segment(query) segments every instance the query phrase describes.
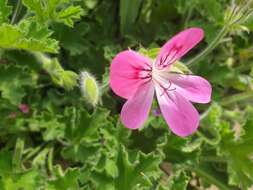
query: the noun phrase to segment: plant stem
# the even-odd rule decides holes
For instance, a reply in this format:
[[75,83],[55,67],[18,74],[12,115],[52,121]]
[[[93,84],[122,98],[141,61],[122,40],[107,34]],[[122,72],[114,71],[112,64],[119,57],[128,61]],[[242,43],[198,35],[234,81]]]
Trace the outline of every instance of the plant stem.
[[230,188],[226,185],[208,173],[204,170],[195,166],[193,167],[188,165],[184,165],[184,169],[189,170],[187,171],[195,172],[198,176],[203,178],[211,184],[213,184],[217,186],[220,190],[230,190]]
[[21,0],[18,0],[17,5],[14,12],[11,20],[11,24],[14,24],[18,14],[20,11],[22,7]]
[[16,141],[16,143],[13,159],[13,164],[15,168],[17,171],[21,169],[22,161],[22,156],[24,148],[24,140],[22,138],[18,138]]
[[48,155],[47,163],[48,165],[48,170],[51,175],[53,172],[53,147],[50,147]]
[[186,63],[186,65],[190,65],[188,66],[190,67],[194,64],[198,63],[201,59],[211,52],[220,42],[228,32],[228,27],[225,25],[220,31],[214,40],[201,52],[193,58]]
[[227,162],[225,158],[221,157],[213,156],[204,156],[200,158],[202,161],[207,162],[213,162],[222,163],[226,163]]
[[187,13],[187,15],[184,22],[184,28],[186,29],[188,26],[189,21],[192,15],[193,10],[192,6]]
[[249,92],[245,92],[239,93],[222,99],[224,100],[221,101],[221,105],[223,106],[227,106],[234,103],[241,101],[247,100],[248,99],[253,98],[253,91],[247,91]]

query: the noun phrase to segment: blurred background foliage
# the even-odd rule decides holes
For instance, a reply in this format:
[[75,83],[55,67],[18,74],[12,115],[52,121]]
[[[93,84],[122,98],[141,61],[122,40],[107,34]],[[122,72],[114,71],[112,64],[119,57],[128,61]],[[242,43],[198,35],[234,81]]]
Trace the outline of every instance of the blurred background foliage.
[[[170,190],[199,189],[246,190],[253,186],[253,48],[252,42],[253,22],[252,17],[252,1],[216,0],[8,0],[0,0],[0,169],[0,190]],[[205,39],[182,61],[196,74],[204,77],[210,81],[213,87],[212,103],[205,105],[196,105],[201,115],[201,124],[198,132],[187,138],[179,138],[171,133],[162,118],[151,114],[143,129],[136,131],[125,129],[119,119],[120,110],[124,101],[112,93],[108,86],[108,68],[113,57],[122,50],[129,48],[136,50],[158,48],[175,34],[186,27],[202,27],[205,31]]]

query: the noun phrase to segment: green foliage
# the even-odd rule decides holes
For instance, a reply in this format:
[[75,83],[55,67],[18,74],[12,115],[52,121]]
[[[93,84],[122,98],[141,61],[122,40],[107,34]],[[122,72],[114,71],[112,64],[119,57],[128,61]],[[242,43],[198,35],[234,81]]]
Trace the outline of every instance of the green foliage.
[[135,22],[138,15],[139,10],[142,2],[142,0],[120,0],[120,29],[122,34],[128,33],[130,29],[131,29]]
[[168,184],[169,189],[174,190],[182,189],[186,189],[189,182],[189,178],[185,173],[181,172],[177,172],[176,174],[172,176],[169,182],[169,186]]
[[80,6],[75,6],[71,5],[70,1],[62,0],[45,0],[47,1],[39,0],[24,0],[23,2],[26,7],[31,11],[35,13],[38,21],[43,23],[44,22],[53,21],[63,23],[68,26],[73,27],[74,21],[80,19],[82,12],[82,10]]
[[[0,0],[0,174],[0,190],[137,190],[165,190],[210,189],[215,185],[218,189],[227,190],[239,189],[246,190],[253,186],[253,163],[252,159],[253,151],[253,103],[253,71],[252,40],[253,24],[251,16],[252,0],[233,1],[225,0],[119,0],[30,0],[14,1]],[[206,105],[200,104],[195,105],[200,114],[200,125],[198,131],[190,137],[182,138],[172,134],[163,118],[152,114],[152,110],[157,108],[157,102],[154,101],[150,116],[141,130],[130,130],[124,127],[120,120],[120,111],[125,100],[113,94],[109,86],[110,63],[116,54],[129,48],[138,51],[154,60],[163,44],[178,32],[189,27],[202,27],[205,31],[205,39],[185,57],[170,67],[172,71],[199,75],[209,80],[212,85],[212,102]],[[23,112],[21,106],[26,106],[29,111]],[[195,62],[190,65],[184,63]]]
[[0,76],[1,74],[0,81],[1,79],[0,86],[0,90],[2,93],[2,98],[9,100],[11,104],[17,105],[20,103],[25,94],[25,90],[24,87],[27,86],[34,86],[36,83],[36,74],[32,75],[28,75],[25,68],[21,68],[18,66],[5,66],[1,65]]
[[[155,172],[156,170],[158,173],[158,166],[161,160],[160,161],[159,155],[152,154],[146,155],[141,153],[137,153],[134,157],[130,158],[129,154],[126,151],[124,147],[121,147],[118,154],[118,157],[115,163],[114,162],[110,163],[110,171],[114,174],[109,177],[106,171],[100,170],[96,171],[92,174],[92,178],[94,181],[98,189],[120,189],[124,190],[131,189],[135,190],[136,189],[145,189],[150,188],[153,186],[151,178],[154,180],[160,175]],[[113,168],[116,167],[112,164],[117,164],[115,165],[119,168],[116,170]],[[106,166],[105,170],[108,170]]]
[[79,170],[75,168],[73,170],[72,168],[67,170],[68,171],[63,172],[61,168],[59,166],[55,168],[56,172],[56,174],[55,179],[51,180],[48,185],[47,189],[50,190],[58,190],[62,189],[73,190],[78,189],[78,177],[80,174]]
[[222,155],[226,156],[226,157],[228,161],[228,171],[230,175],[230,176],[229,180],[230,184],[235,185],[239,184],[243,189],[245,189],[252,186],[253,184],[252,180],[253,178],[252,170],[253,168],[253,162],[251,157],[252,155],[252,128],[253,124],[252,115],[247,122],[242,126],[242,133],[239,138],[240,139],[235,139],[234,133],[231,130],[227,129],[226,130],[222,136],[222,140],[220,148],[220,151]]
[[18,26],[17,26],[6,24],[2,24],[0,27],[0,31],[1,35],[0,40],[0,48],[7,49],[19,49],[33,51],[37,51],[55,53],[58,51],[58,44],[56,40],[50,38],[51,33],[47,28],[43,28],[43,26],[41,25],[36,24],[36,22],[28,21],[24,21]]
[[58,85],[66,89],[66,90],[70,90],[74,88],[77,84],[78,75],[75,72],[69,71],[64,70],[57,59],[51,59],[48,57],[40,53],[34,53],[35,57],[37,58],[40,63],[41,61],[42,67],[44,70],[48,72],[51,77],[53,82]]
[[8,18],[11,14],[12,7],[11,9],[11,7],[7,5],[7,0],[0,0],[0,25],[5,22],[8,21]]
[[17,173],[12,166],[11,160],[12,156],[11,152],[5,151],[1,151],[0,154],[0,163],[1,175],[0,173],[1,178],[0,179],[1,189],[5,190],[20,189],[35,190],[37,186],[41,185],[39,172],[35,170],[31,170],[25,171],[21,173]]

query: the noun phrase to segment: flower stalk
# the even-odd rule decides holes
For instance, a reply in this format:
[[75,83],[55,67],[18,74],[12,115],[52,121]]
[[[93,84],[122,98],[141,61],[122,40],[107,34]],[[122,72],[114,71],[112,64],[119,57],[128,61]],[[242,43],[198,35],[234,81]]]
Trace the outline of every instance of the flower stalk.
[[243,30],[247,30],[248,29],[242,25],[253,15],[253,12],[250,6],[252,4],[252,0],[248,0],[250,1],[244,1],[239,5],[232,4],[231,7],[229,7],[225,13],[224,18],[224,25],[220,31],[211,43],[202,51],[201,52],[186,63],[189,67],[191,67],[195,64],[196,64],[211,52],[223,41],[226,35],[230,32],[237,29]]
[[54,83],[62,87],[67,90],[71,90],[76,86],[77,86],[78,75],[75,72],[66,70],[63,69],[57,58],[51,58],[46,55],[42,53],[37,52],[33,52],[33,54],[42,65],[42,67],[51,77]]
[[215,49],[219,44],[223,38],[227,35],[228,31],[229,31],[227,26],[224,26],[220,31],[213,41],[201,52],[193,58],[186,63],[187,66],[188,64],[190,68],[191,67],[195,64],[196,64],[203,58]]
[[224,106],[228,106],[235,103],[243,101],[250,99],[252,99],[253,97],[253,91],[247,91],[249,92],[244,92],[229,96],[230,97],[226,97],[221,101],[221,105]]
[[226,185],[208,173],[204,170],[200,168],[195,166],[193,167],[189,165],[184,165],[183,169],[193,172],[195,172],[198,176],[203,178],[211,184],[213,184],[219,188],[219,189],[226,190],[230,190],[230,188]]

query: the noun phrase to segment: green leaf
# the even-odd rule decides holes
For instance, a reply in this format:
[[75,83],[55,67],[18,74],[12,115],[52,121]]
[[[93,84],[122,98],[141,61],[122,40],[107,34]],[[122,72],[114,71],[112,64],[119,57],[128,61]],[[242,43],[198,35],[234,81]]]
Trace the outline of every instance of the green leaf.
[[120,0],[120,30],[122,34],[126,34],[127,33],[132,29],[133,25],[135,22],[139,12],[141,6],[142,0]]
[[11,158],[12,156],[10,152],[6,151],[0,151],[0,169],[1,171],[0,176],[0,180],[1,188],[3,188],[3,190],[14,190],[18,189],[35,190],[41,185],[41,179],[42,179],[38,171],[39,170],[30,170],[22,172],[16,172],[12,165]]
[[161,48],[154,48],[150,49],[140,48],[139,51],[140,53],[146,56],[151,58],[152,59],[156,59],[157,55],[158,56],[160,49]]
[[58,22],[63,23],[72,28],[75,20],[79,20],[82,14],[82,8],[79,6],[75,6],[68,4],[70,3],[65,3],[69,1],[63,0],[23,0],[24,5],[32,12],[34,12],[38,21],[44,23],[50,21]]
[[39,189],[37,188],[41,186],[40,173],[36,170],[31,170],[29,171],[17,174],[15,174],[11,176],[7,176],[4,178],[2,180],[4,187],[4,189],[9,190],[19,189],[34,190]]
[[61,22],[70,27],[73,27],[74,23],[74,20],[79,20],[81,16],[82,12],[82,10],[80,6],[71,6],[63,10],[58,13],[58,17],[57,21],[60,22]]
[[89,44],[89,43],[85,37],[84,36],[89,30],[89,25],[88,25],[85,23],[79,23],[75,25],[74,29],[68,27],[62,24],[54,24],[53,27],[55,32],[54,33],[55,38],[61,42],[61,46],[65,49],[69,51],[71,56],[74,56],[82,54],[85,50],[86,52]]
[[43,112],[36,114],[35,113],[31,119],[29,119],[29,125],[30,129],[34,131],[38,131],[43,130],[42,134],[44,141],[49,141],[63,138],[65,133],[65,124],[61,122],[61,118],[60,117],[56,112],[50,111],[43,111]]
[[92,180],[95,183],[98,190],[107,189],[116,189],[114,190],[120,189],[125,190],[134,189],[132,190],[146,189],[153,186],[152,181],[158,178],[160,174],[158,168],[161,161],[160,157],[154,154],[144,154],[140,152],[136,153],[137,152],[131,152],[133,153],[128,152],[124,146],[120,146],[119,153],[116,161],[118,168],[118,175],[114,177],[110,177],[106,175],[105,171],[97,169],[91,174]]
[[27,73],[28,72],[24,69],[20,69],[20,67],[14,66],[1,66],[0,73],[0,90],[2,93],[2,97],[10,101],[12,104],[16,105],[20,104],[22,99],[25,95],[26,94],[24,88],[26,86],[32,86],[36,84],[36,78],[33,78],[33,76]]
[[50,38],[48,37],[52,34],[48,30],[42,27],[42,26],[30,21],[23,21],[19,26],[15,26],[6,24],[1,25],[0,28],[0,34],[1,32],[0,41],[0,48],[9,49],[20,49],[32,51],[36,51],[47,52],[56,53],[58,50],[58,45],[57,41]]
[[228,163],[229,183],[232,185],[238,185],[243,187],[243,189],[247,189],[249,187],[253,185],[253,172],[252,174],[253,168],[253,164],[252,157],[253,153],[252,149],[253,145],[253,125],[252,114],[251,117],[243,126],[243,132],[239,139],[235,139],[234,133],[231,129],[230,131],[229,126],[228,126],[223,130],[222,141],[220,145],[219,151],[221,155],[226,156]]
[[177,172],[171,176],[170,175],[169,180],[168,189],[171,190],[186,190],[190,179],[184,172],[180,171]]
[[166,137],[164,143],[163,142],[160,146],[161,151],[165,154],[166,157],[165,160],[174,163],[184,163],[198,160],[200,152],[199,154],[199,152],[201,144],[202,144],[201,139],[193,139],[189,137],[190,138],[181,138],[173,134],[169,134],[164,137]]
[[68,122],[66,132],[66,138],[71,142],[71,146],[65,148],[62,153],[65,158],[72,159],[78,161],[84,161],[97,162],[100,157],[101,152],[100,151],[101,146],[103,142],[100,136],[100,129],[106,127],[110,127],[110,123],[107,118],[109,113],[106,109],[97,108],[95,112],[91,116],[87,111],[83,109],[77,110],[74,108],[66,109],[65,114]]
[[5,22],[8,22],[9,19],[7,18],[10,16],[12,9],[12,7],[7,5],[8,0],[7,2],[7,0],[0,0],[0,25]]
[[75,190],[79,188],[78,181],[78,177],[80,174],[79,169],[75,168],[70,168],[63,172],[58,170],[63,170],[58,165],[55,169],[56,176],[54,177],[55,179],[49,181],[47,189],[50,190]]

